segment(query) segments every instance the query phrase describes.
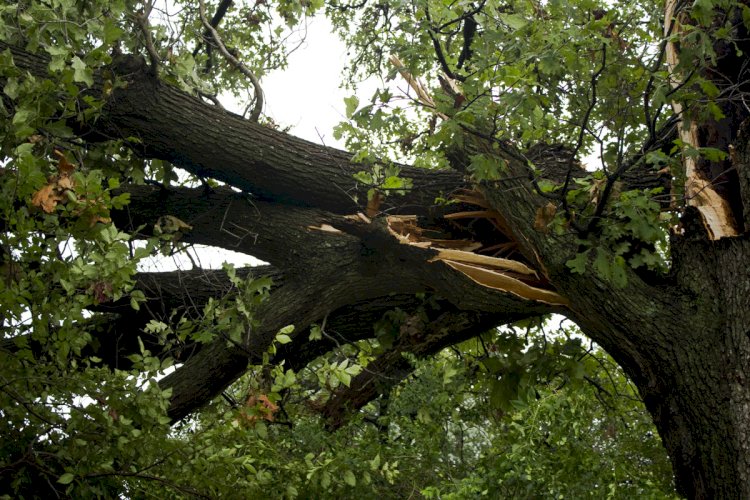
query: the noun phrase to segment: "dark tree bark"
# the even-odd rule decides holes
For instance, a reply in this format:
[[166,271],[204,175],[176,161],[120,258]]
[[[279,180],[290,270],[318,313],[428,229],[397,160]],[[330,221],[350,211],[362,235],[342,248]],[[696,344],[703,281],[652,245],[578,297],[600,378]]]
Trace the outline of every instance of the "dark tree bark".
[[[639,389],[673,462],[679,492],[691,498],[750,498],[750,307],[750,241],[747,233],[710,242],[697,215],[689,209],[672,241],[672,273],[664,277],[645,276],[628,269],[626,287],[617,287],[590,268],[582,274],[572,274],[566,264],[579,250],[575,233],[554,234],[535,228],[538,210],[549,202],[535,190],[528,157],[554,178],[560,158],[551,148],[525,156],[507,144],[488,145],[485,138],[467,135],[469,146],[495,155],[509,166],[502,181],[474,186],[458,171],[425,171],[402,165],[401,175],[413,179],[415,188],[403,197],[389,196],[382,213],[420,215],[420,223],[436,228],[450,211],[461,211],[463,206],[437,207],[434,199],[468,188],[478,189],[503,226],[501,233],[518,248],[514,260],[538,273],[534,284],[564,299],[551,303],[506,287],[490,287],[436,258],[438,251],[404,243],[392,233],[384,215],[369,221],[354,215],[363,210],[367,186],[358,186],[351,176],[362,167],[351,163],[349,153],[319,146],[241,119],[154,79],[137,64],[120,64],[119,70],[129,84],[110,95],[99,119],[80,130],[86,141],[138,137],[133,147],[144,158],[161,158],[200,176],[218,179],[242,191],[127,186],[133,202],[123,211],[112,215],[117,227],[132,231],[141,226],[147,234],[160,215],[174,215],[193,227],[182,236],[183,242],[213,245],[257,256],[274,267],[244,271],[274,276],[271,299],[256,311],[259,323],[238,346],[221,337],[203,346],[185,346],[184,364],[160,383],[173,391],[170,416],[178,421],[215,397],[263,356],[280,327],[295,325],[295,340],[276,355],[299,368],[335,344],[373,337],[371,323],[396,306],[410,312],[420,307],[416,293],[430,293],[442,306],[412,338],[404,338],[354,381],[351,389],[339,391],[323,410],[334,427],[342,422],[344,409],[356,409],[388,389],[390,383],[372,383],[379,372],[394,382],[410,373],[400,353],[427,355],[490,328],[525,317],[556,312],[571,318],[621,365]],[[233,291],[222,272],[197,271],[139,276],[138,286],[148,297],[145,310],[163,319],[175,308],[180,314],[197,315],[207,299]],[[732,133],[720,141],[734,146],[733,167],[736,173],[735,204],[746,222],[750,202],[750,148],[747,127],[738,135],[743,117],[733,113],[731,122],[721,126]],[[151,315],[136,314],[121,303],[102,306],[118,318],[109,325],[122,339],[136,334]],[[39,76],[47,75],[46,60],[0,42],[0,49],[11,48],[17,66]],[[635,186],[666,184],[664,177],[629,170],[622,180]],[[316,343],[306,342],[308,326],[325,322],[337,337]],[[128,350],[115,348],[106,360],[115,365]],[[101,98],[97,87],[87,90]]]
[[[194,353],[181,369],[164,379],[163,386],[174,391],[169,415],[178,420],[218,394],[245,371],[248,360],[258,362],[280,328],[293,324],[297,333],[332,313],[334,317],[346,306],[395,294],[435,291],[456,307],[494,316],[498,324],[554,310],[546,305],[533,303],[489,289],[476,287],[473,281],[455,276],[455,272],[441,264],[428,262],[432,252],[400,244],[379,223],[363,224],[315,209],[257,201],[252,203],[228,189],[218,189],[206,194],[202,189],[185,189],[166,192],[156,187],[142,187],[130,189],[132,202],[122,214],[114,213],[114,219],[126,229],[139,227],[165,213],[189,221],[193,229],[182,237],[182,241],[211,244],[250,253],[284,269],[283,278],[277,278],[272,301],[256,312],[262,325],[249,336],[245,346],[227,347],[225,338]],[[217,280],[195,272],[193,277],[173,277],[170,281],[180,281],[182,290],[172,285],[171,299],[160,297],[147,309],[169,309],[175,300],[190,300],[190,308],[198,308],[207,296],[215,296],[230,287],[225,283],[218,284],[213,292],[206,287]],[[166,279],[143,276],[139,286],[144,290],[164,291]],[[225,224],[237,233],[239,227],[253,235],[238,246],[233,236],[228,236],[222,231]],[[326,222],[343,229],[339,234],[310,229]],[[365,336],[372,336],[372,322],[361,327]],[[381,306],[377,319],[389,308]],[[354,237],[343,230],[357,233],[362,237]],[[219,217],[224,222],[217,227]]]

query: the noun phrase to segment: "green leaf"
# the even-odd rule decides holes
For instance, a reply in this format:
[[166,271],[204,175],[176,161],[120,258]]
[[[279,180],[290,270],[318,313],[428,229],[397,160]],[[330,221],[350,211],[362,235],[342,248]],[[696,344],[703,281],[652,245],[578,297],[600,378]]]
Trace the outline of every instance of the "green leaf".
[[10,78],[9,77],[3,90],[5,94],[9,96],[12,99],[17,99],[19,90],[18,79],[14,77]]
[[108,18],[104,22],[104,27],[103,34],[104,38],[103,43],[106,47],[110,45],[121,37],[124,32],[120,27],[115,24],[115,22]]
[[544,193],[549,193],[553,191],[559,187],[558,184],[547,179],[542,178],[538,182],[539,189]]
[[624,288],[627,284],[627,275],[626,271],[627,267],[624,257],[617,255],[614,260],[614,264],[612,268],[612,281],[616,288]]
[[718,96],[720,92],[718,88],[714,83],[709,80],[702,79],[698,81],[702,90],[708,97],[713,99]]
[[459,373],[458,370],[450,366],[448,366],[443,373],[443,384],[445,385],[449,384],[452,378]]
[[66,125],[65,121],[61,120],[45,124],[44,127],[50,134],[60,138],[72,138],[74,134],[72,129]]
[[699,148],[700,153],[703,157],[709,161],[715,162],[719,162],[725,160],[728,156],[726,152],[716,148],[708,147]]
[[572,272],[583,275],[586,271],[590,249],[579,253],[572,259],[571,259],[566,262],[566,266],[571,269]]
[[93,86],[93,71],[86,64],[86,63],[77,56],[74,56],[72,63],[72,66],[74,70],[74,82],[84,83],[90,87]]
[[498,17],[506,24],[515,30],[519,30],[525,27],[528,23],[528,21],[519,15],[515,14],[500,14]]
[[405,185],[404,180],[399,177],[395,176],[388,176],[384,181],[381,187],[385,189],[394,189],[403,188]]
[[57,481],[58,483],[66,485],[66,484],[70,484],[74,479],[75,478],[74,474],[70,473],[65,473],[59,477]]
[[719,121],[725,117],[724,113],[718,105],[714,101],[709,101],[706,105],[714,120]]
[[348,485],[352,487],[356,487],[356,480],[355,476],[351,470],[347,470],[344,474],[344,482]]
[[612,274],[612,264],[610,259],[612,258],[610,254],[602,249],[597,249],[596,256],[594,263],[594,267],[598,274],[602,277],[607,280],[611,280]]
[[514,373],[509,373],[492,382],[490,398],[490,403],[492,407],[508,411],[511,407],[511,402],[518,396],[519,379],[518,375]]
[[325,491],[329,488],[331,481],[331,476],[329,472],[325,471],[323,471],[321,479],[321,486]]
[[690,14],[693,18],[697,20],[704,26],[709,26],[713,19],[715,12],[714,0],[695,0],[692,5],[692,8]]
[[268,439],[268,430],[266,424],[263,422],[256,422],[255,427],[255,431],[260,439],[264,440]]
[[19,126],[24,125],[31,121],[32,117],[34,113],[31,109],[24,107],[20,107],[22,108],[17,109],[13,117],[12,121],[13,125]]
[[287,325],[279,330],[279,333],[282,334],[289,334],[293,332],[295,328],[294,325]]
[[347,118],[351,119],[355,112],[359,104],[359,100],[357,96],[352,96],[344,98],[345,108],[345,114]]
[[350,387],[351,381],[351,375],[345,371],[336,371],[335,374],[336,378],[343,384],[347,387]]
[[280,344],[287,344],[291,342],[292,342],[292,338],[285,334],[278,334],[276,337],[276,341]]
[[58,72],[62,72],[66,67],[66,58],[61,56],[60,56],[50,58],[49,66],[49,70],[53,73]]
[[501,159],[487,156],[487,155],[482,154],[471,156],[471,162],[469,166],[469,170],[476,179],[482,181],[486,181],[499,180],[501,177],[501,171],[505,166]]
[[313,324],[310,328],[309,340],[313,341],[316,340],[321,340],[322,338],[322,330],[320,326],[315,324]]

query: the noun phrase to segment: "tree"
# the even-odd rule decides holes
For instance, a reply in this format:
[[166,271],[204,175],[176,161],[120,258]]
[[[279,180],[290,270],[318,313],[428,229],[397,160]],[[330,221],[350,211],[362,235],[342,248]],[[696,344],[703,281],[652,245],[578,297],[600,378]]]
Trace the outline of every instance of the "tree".
[[[463,5],[429,1],[358,4],[284,1],[277,5],[175,2],[178,14],[158,17],[152,3],[124,2],[18,2],[2,7],[3,134],[2,211],[3,397],[10,428],[29,449],[15,464],[41,460],[34,443],[72,438],[90,424],[127,426],[132,439],[185,419],[249,371],[256,375],[249,402],[253,424],[272,414],[295,373],[343,343],[360,347],[357,369],[340,359],[326,367],[340,383],[318,407],[333,428],[414,371],[413,362],[499,326],[555,313],[567,317],[607,351],[637,387],[671,459],[679,494],[693,498],[750,496],[749,386],[748,239],[745,228],[750,198],[746,57],[750,9],[745,2],[621,2],[481,2]],[[353,154],[299,140],[258,119],[264,105],[259,77],[272,66],[284,65],[283,30],[323,7],[352,51],[351,78],[385,74],[405,80],[413,107],[393,106],[393,91],[381,88],[368,105],[347,98],[347,121],[338,128]],[[170,253],[193,243],[221,247],[259,257],[268,267],[147,273],[137,263],[154,252]],[[488,351],[481,370],[491,378],[499,406],[518,396],[523,377],[501,354]],[[223,110],[215,91],[252,95],[247,118]],[[38,466],[39,477],[72,483],[76,476],[52,461]],[[87,395],[94,402],[66,417],[63,395]],[[124,456],[102,457],[103,469],[80,472],[106,478]],[[594,152],[598,168],[581,168],[580,157]],[[156,383],[154,374],[176,361],[178,368]],[[39,436],[25,422],[28,418],[47,429]],[[142,404],[154,414],[134,417]]]

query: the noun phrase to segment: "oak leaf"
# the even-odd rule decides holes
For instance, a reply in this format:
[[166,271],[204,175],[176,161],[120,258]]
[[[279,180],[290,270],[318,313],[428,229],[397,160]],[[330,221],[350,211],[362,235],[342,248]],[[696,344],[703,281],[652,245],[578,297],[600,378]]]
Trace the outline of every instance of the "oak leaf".
[[47,184],[35,193],[32,198],[32,204],[42,209],[46,213],[54,213],[57,203],[63,200],[63,199],[55,184]]
[[75,165],[70,163],[62,152],[56,149],[54,151],[54,155],[59,159],[58,164],[58,171],[61,176],[68,176],[75,171]]
[[548,233],[548,225],[553,219],[555,215],[557,209],[555,205],[551,201],[544,206],[537,209],[534,224],[534,228],[538,231],[544,233]]
[[366,208],[366,213],[368,218],[373,218],[379,214],[380,210],[380,206],[382,202],[383,198],[379,191],[374,190],[371,197],[369,197],[368,202]]

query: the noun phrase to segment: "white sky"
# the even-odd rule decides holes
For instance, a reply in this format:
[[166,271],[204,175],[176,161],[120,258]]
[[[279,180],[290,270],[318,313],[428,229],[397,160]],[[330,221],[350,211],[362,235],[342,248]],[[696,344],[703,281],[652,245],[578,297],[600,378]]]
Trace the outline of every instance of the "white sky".
[[304,43],[299,49],[290,55],[287,69],[274,71],[261,80],[266,100],[264,112],[282,127],[291,126],[290,134],[318,143],[323,143],[328,146],[343,147],[332,136],[333,127],[345,119],[343,99],[349,94],[339,88],[346,61],[346,47],[335,35],[328,19],[321,15],[309,21],[307,35]]

